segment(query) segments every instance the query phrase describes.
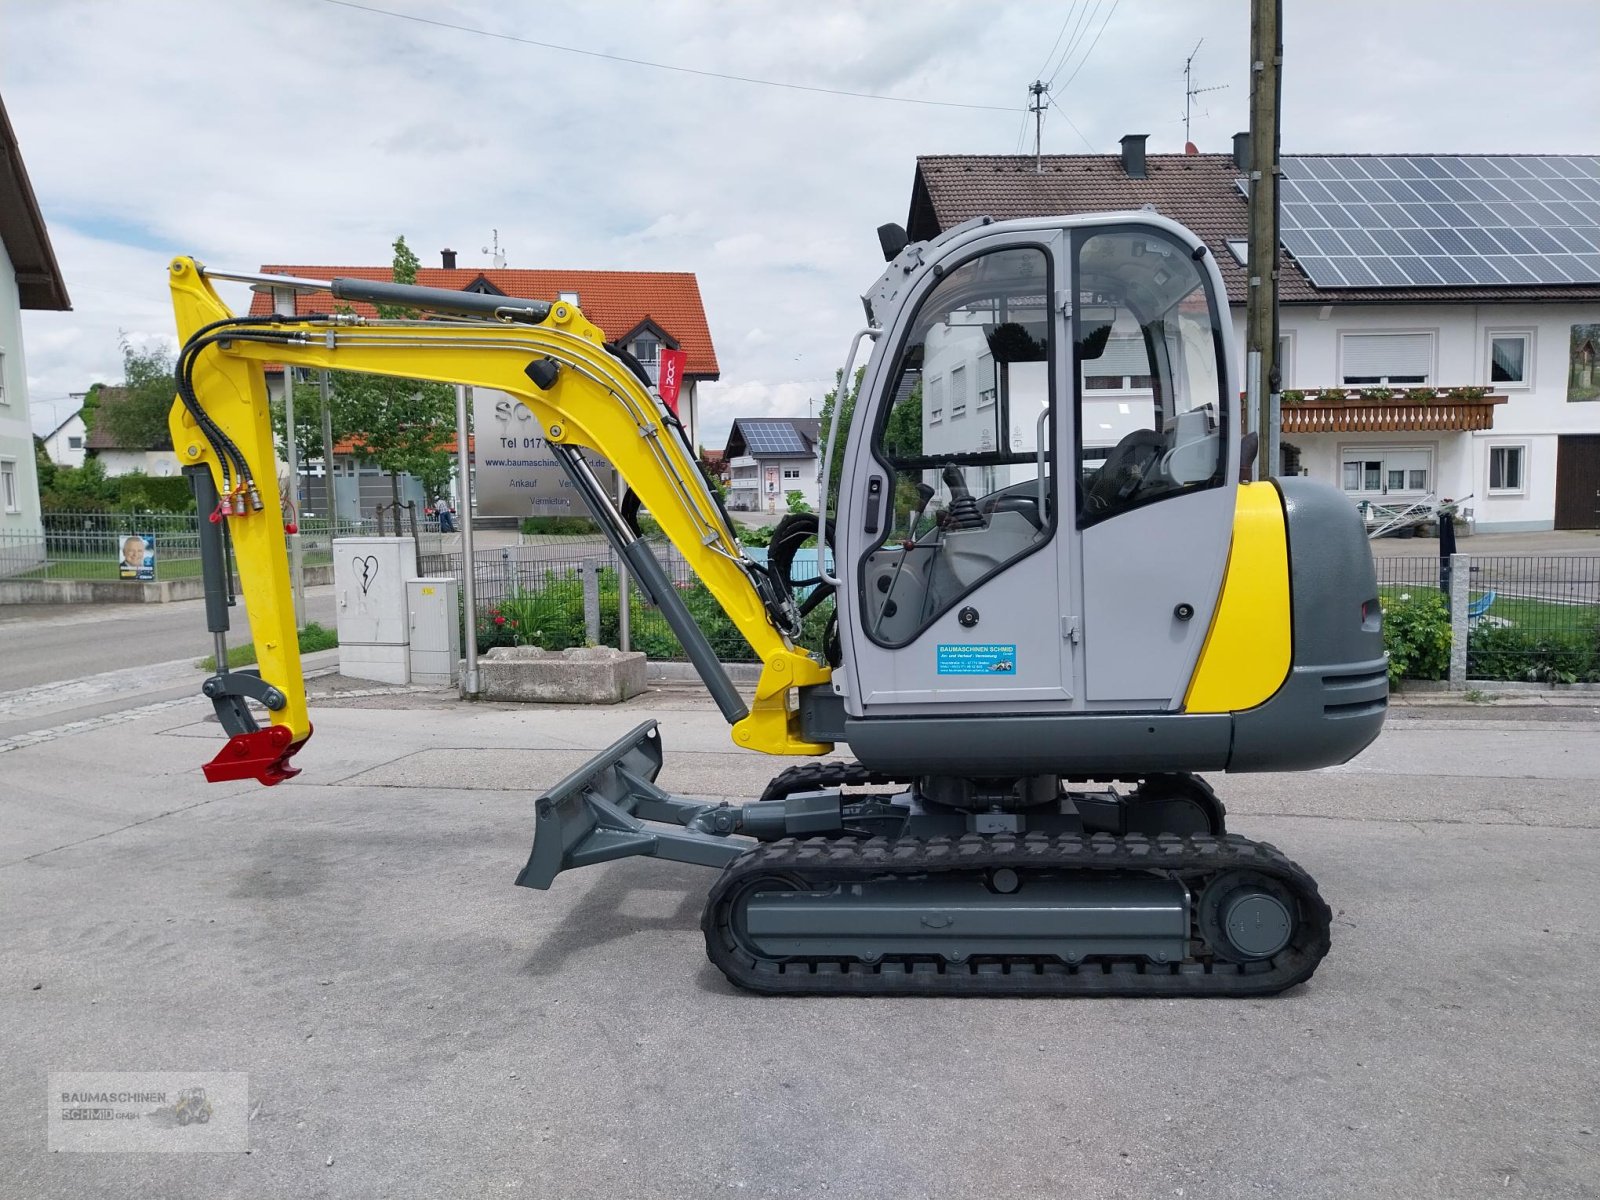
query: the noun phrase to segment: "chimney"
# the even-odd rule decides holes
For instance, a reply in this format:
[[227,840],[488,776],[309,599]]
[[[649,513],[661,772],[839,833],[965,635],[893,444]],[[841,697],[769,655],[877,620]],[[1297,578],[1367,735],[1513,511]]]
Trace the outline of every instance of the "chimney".
[[1250,149],[1251,135],[1247,132],[1238,132],[1233,135],[1233,152],[1232,156],[1235,166],[1242,171],[1249,171],[1251,158]]
[[1140,134],[1136,135],[1126,135],[1120,139],[1122,167],[1128,177],[1141,179],[1146,177],[1146,167],[1145,144],[1148,135]]
[[441,249],[442,268],[446,270],[452,270],[456,269],[456,252],[452,249]]

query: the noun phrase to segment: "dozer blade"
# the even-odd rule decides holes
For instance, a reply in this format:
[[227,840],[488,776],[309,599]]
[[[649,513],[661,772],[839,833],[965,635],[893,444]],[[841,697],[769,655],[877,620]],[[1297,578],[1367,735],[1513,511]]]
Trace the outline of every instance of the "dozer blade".
[[719,806],[697,804],[671,795],[653,784],[664,758],[656,720],[643,722],[545,793],[536,803],[535,838],[530,857],[516,879],[517,885],[547,890],[562,870],[640,855],[721,868],[755,844],[750,839],[713,835],[691,824]]

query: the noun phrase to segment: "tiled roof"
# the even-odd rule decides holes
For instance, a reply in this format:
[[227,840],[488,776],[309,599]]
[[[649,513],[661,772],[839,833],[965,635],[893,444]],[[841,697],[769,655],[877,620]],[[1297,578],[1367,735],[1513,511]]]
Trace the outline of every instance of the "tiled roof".
[[[1248,236],[1247,203],[1235,184],[1242,174],[1228,154],[1147,155],[1147,178],[1129,178],[1117,155],[1047,155],[1042,158],[1043,173],[1036,173],[1033,156],[965,155],[919,156],[907,229],[913,240],[923,240],[979,215],[999,220],[1034,216],[1136,210],[1148,205],[1202,237],[1217,260],[1232,304],[1245,304],[1248,277],[1225,243]],[[1316,289],[1287,254],[1280,252],[1280,301],[1285,304],[1444,302],[1543,302],[1600,300],[1600,285],[1561,285],[1362,289]]]
[[[337,456],[350,456],[365,448],[365,443],[354,436],[335,440],[333,453]],[[458,443],[455,434],[451,433],[446,440],[439,445],[440,450],[452,454],[456,453]],[[468,435],[468,453],[475,453],[475,435]]]
[[[461,291],[482,277],[509,297],[555,301],[561,292],[578,292],[580,311],[611,338],[622,337],[648,318],[672,336],[687,354],[684,375],[716,380],[720,372],[695,274],[686,272],[576,271],[466,268],[450,269],[422,267],[417,271],[417,285]],[[393,278],[391,268],[318,265],[262,265],[261,272],[321,280],[343,277],[388,281]],[[297,295],[297,313],[327,312],[346,305],[324,291]],[[272,312],[271,296],[257,292],[252,301],[251,314],[262,315]],[[360,302],[348,306],[368,318],[377,315],[371,306]]]

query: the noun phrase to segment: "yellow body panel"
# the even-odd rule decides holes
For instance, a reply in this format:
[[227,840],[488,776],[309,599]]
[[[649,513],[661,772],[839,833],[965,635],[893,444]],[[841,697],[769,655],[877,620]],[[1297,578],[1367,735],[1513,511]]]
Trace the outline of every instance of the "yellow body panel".
[[[241,580],[259,644],[265,631],[275,649],[263,652],[262,674],[291,699],[272,721],[308,729],[289,590],[286,545],[279,512],[263,365],[267,364],[352,371],[497,389],[515,397],[532,412],[550,442],[592,448],[617,469],[764,663],[750,715],[734,727],[734,740],[749,749],[780,755],[816,755],[832,748],[800,737],[793,687],[828,681],[830,670],[796,649],[770,621],[764,603],[740,563],[743,553],[683,444],[662,422],[660,405],[621,362],[603,348],[604,334],[569,303],[556,303],[543,324],[371,321],[339,328],[269,323],[253,328],[306,335],[301,344],[236,341],[200,354],[194,386],[203,406],[238,443],[254,467],[266,509],[230,520]],[[170,266],[170,280],[181,340],[187,340],[200,326],[231,315],[192,259],[178,258]],[[170,424],[180,460],[210,463],[221,487],[220,471],[182,402],[174,404]],[[524,372],[531,361],[552,357],[562,367],[550,390],[539,390]]]
[[1184,703],[1189,713],[1220,713],[1252,708],[1270,698],[1282,684],[1292,666],[1292,627],[1287,536],[1284,512],[1278,490],[1268,481],[1238,487],[1232,544],[1221,596]]

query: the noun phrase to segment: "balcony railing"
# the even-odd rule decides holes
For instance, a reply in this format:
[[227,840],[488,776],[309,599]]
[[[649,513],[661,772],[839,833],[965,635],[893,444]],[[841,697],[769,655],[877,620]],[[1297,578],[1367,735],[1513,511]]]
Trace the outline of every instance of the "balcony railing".
[[1506,403],[1506,395],[1489,394],[1485,388],[1467,387],[1459,388],[1330,388],[1312,392],[1284,391],[1281,409],[1283,434],[1414,431],[1465,431],[1493,429],[1494,406]]

